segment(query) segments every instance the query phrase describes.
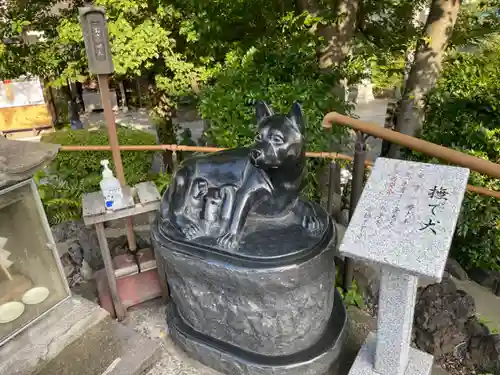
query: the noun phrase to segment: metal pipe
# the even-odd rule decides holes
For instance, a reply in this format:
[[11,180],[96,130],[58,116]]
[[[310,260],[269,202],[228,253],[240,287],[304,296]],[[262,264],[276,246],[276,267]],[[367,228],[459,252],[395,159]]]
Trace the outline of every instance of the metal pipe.
[[[206,147],[175,145],[120,145],[119,148],[122,151],[151,151],[174,150],[197,152],[215,152],[223,150],[225,148]],[[305,156],[315,158],[328,158],[334,160],[340,160],[353,161],[353,158],[347,155],[337,153],[325,152],[307,152]],[[111,150],[110,146],[61,146],[60,151],[70,152],[87,151],[109,151]],[[468,192],[471,192],[495,198],[500,199],[500,191],[496,191],[481,187],[471,185],[467,185]],[[369,168],[374,164],[366,160],[365,165]]]
[[[109,85],[109,78],[107,74],[98,74],[98,83],[101,97],[101,101],[104,112],[104,116],[108,130],[108,135],[109,147],[111,151],[117,178],[118,178],[122,186],[125,187],[126,183],[118,139],[114,114],[112,110],[111,103]],[[136,250],[136,243],[135,234],[133,230],[133,224],[132,217],[127,217],[127,235],[129,250],[133,252]]]
[[[349,220],[351,220],[358,202],[361,196],[363,189],[365,171],[366,151],[366,144],[364,136],[361,132],[357,132],[357,140],[355,146],[353,168],[351,187],[351,192],[349,208]],[[354,270],[353,260],[346,257],[344,261],[343,290],[347,291],[351,288]]]
[[377,124],[358,120],[335,112],[330,112],[324,117],[323,124],[324,128],[331,128],[333,123],[336,123],[350,127],[363,133],[368,134],[411,149],[439,159],[443,161],[467,168],[495,178],[500,178],[500,165],[489,161],[472,156],[426,141],[391,130],[383,128]]

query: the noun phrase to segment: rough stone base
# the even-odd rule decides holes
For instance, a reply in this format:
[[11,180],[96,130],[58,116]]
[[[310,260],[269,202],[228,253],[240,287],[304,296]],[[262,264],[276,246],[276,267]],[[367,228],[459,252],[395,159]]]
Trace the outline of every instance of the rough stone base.
[[143,336],[131,329],[120,324],[115,321],[109,319],[88,331],[82,339],[75,341],[44,367],[37,375],[136,375],[140,375],[149,370],[157,361],[162,353],[159,343]]
[[[379,373],[375,372],[373,364],[374,363],[376,343],[376,337],[375,333],[371,333],[368,337],[365,343],[359,352],[357,357],[348,375],[380,375]],[[430,375],[433,368],[433,356],[429,354],[410,347],[408,365],[403,375]],[[390,375],[388,374],[381,374],[384,375]],[[396,374],[389,374],[392,375],[398,375]]]
[[66,300],[20,334],[0,347],[0,374],[5,375],[132,375],[141,375],[157,361],[161,353],[159,343],[143,336],[131,329],[112,320],[107,312],[96,304],[76,296]]
[[170,303],[167,309],[167,319],[170,335],[174,342],[191,357],[216,370],[231,375],[323,375],[329,373],[334,366],[338,365],[338,359],[348,335],[347,322],[347,314],[340,295],[336,293],[332,317],[323,336],[314,346],[296,354],[277,357],[270,357],[249,352],[196,332],[182,321],[174,304]]
[[69,345],[79,339],[91,328],[110,318],[107,312],[96,305],[82,298],[73,297],[66,300],[47,314],[43,318],[9,341],[0,348],[0,375],[16,375],[35,374],[49,362],[56,357]]

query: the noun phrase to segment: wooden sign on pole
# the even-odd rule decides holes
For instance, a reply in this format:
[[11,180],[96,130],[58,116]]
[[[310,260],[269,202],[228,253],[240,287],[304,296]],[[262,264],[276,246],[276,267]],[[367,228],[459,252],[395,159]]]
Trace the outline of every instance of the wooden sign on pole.
[[[80,20],[82,28],[86,52],[88,59],[90,72],[97,75],[102,105],[104,112],[104,117],[107,125],[109,142],[111,149],[116,176],[124,188],[126,183],[117,134],[116,128],[115,117],[112,109],[109,85],[109,75],[114,72],[114,67],[110,47],[109,38],[104,8],[91,6],[79,8]],[[136,246],[135,235],[133,231],[132,217],[127,218],[127,219],[127,234],[129,249],[135,252]]]

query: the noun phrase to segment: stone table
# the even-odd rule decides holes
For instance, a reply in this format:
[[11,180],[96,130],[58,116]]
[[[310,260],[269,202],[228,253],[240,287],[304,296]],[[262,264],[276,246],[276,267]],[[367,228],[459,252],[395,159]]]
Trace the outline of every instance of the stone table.
[[418,281],[419,276],[435,282],[441,281],[469,175],[469,169],[380,158],[376,162],[339,249],[342,255],[381,265],[382,270],[379,303],[377,335],[371,334],[349,373],[354,375],[365,374],[399,375],[404,374],[429,374],[432,367],[433,357],[410,347],[412,326]]

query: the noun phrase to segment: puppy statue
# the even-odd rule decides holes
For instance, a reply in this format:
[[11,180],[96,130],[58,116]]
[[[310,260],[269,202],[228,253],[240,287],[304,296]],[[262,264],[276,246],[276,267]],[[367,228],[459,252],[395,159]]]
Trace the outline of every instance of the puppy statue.
[[305,119],[301,106],[295,102],[288,114],[274,114],[265,102],[259,101],[256,106],[257,130],[254,144],[249,148],[237,148],[187,159],[176,173],[170,186],[163,198],[160,213],[161,220],[172,225],[189,241],[206,237],[215,239],[217,248],[236,250],[244,234],[245,225],[251,222],[253,232],[260,226],[267,226],[276,220],[301,226],[311,235],[318,235],[322,232],[324,224],[318,219],[313,205],[299,198],[306,170],[305,149]]

